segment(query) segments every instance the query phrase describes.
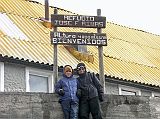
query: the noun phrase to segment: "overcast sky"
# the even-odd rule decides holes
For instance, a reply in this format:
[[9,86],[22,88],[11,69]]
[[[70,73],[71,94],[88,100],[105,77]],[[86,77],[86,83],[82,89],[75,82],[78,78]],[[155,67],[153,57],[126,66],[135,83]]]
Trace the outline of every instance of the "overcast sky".
[[[132,28],[143,30],[149,32],[160,35],[160,0],[48,0],[50,1],[50,5],[54,5],[55,7],[59,7],[73,12],[76,13],[84,15],[88,15],[93,16],[97,15],[97,9],[101,9],[101,15],[106,17],[106,19],[108,22],[112,22],[121,25],[126,26]],[[35,0],[44,2],[46,0]]]

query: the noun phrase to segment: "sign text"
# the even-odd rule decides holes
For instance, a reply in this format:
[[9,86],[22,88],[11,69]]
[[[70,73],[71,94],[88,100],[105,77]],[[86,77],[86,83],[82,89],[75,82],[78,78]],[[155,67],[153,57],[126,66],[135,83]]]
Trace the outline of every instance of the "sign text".
[[78,27],[93,28],[105,28],[106,26],[106,17],[98,16],[85,16],[79,15],[81,16],[75,15],[58,15],[52,14],[51,16],[51,20],[54,26],[59,27]]
[[107,41],[106,34],[102,33],[89,33],[73,32],[51,32],[51,43],[54,44],[68,44],[72,45],[70,44],[75,45],[101,45],[105,46],[107,45]]

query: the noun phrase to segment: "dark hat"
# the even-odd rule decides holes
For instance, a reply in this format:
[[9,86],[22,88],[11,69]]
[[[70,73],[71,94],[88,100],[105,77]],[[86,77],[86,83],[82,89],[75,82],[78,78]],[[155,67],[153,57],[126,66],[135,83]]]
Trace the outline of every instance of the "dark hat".
[[77,66],[77,68],[82,66],[85,67],[85,64],[83,63],[79,63]]
[[[86,73],[86,67],[84,63],[79,63],[77,66],[76,71],[77,69],[77,74],[81,77],[84,77]],[[78,71],[81,69],[85,69],[85,72],[83,74],[79,74],[79,72]]]

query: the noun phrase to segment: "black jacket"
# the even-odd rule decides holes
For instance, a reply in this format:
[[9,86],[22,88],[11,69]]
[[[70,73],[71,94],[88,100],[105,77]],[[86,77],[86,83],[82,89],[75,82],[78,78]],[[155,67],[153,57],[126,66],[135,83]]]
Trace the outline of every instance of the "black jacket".
[[100,101],[103,101],[104,97],[104,94],[103,87],[100,83],[100,82],[97,77],[96,77],[94,73],[86,72],[86,75],[83,77],[79,77],[77,78],[79,82],[78,86],[81,91],[81,99],[85,98],[86,99],[90,99],[95,97],[99,97]]

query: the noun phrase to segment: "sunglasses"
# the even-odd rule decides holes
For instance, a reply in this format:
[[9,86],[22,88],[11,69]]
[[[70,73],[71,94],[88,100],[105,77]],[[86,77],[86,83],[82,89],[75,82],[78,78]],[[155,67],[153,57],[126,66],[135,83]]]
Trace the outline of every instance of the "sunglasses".
[[81,67],[77,67],[77,71],[84,70],[86,68],[83,66],[79,66]]

